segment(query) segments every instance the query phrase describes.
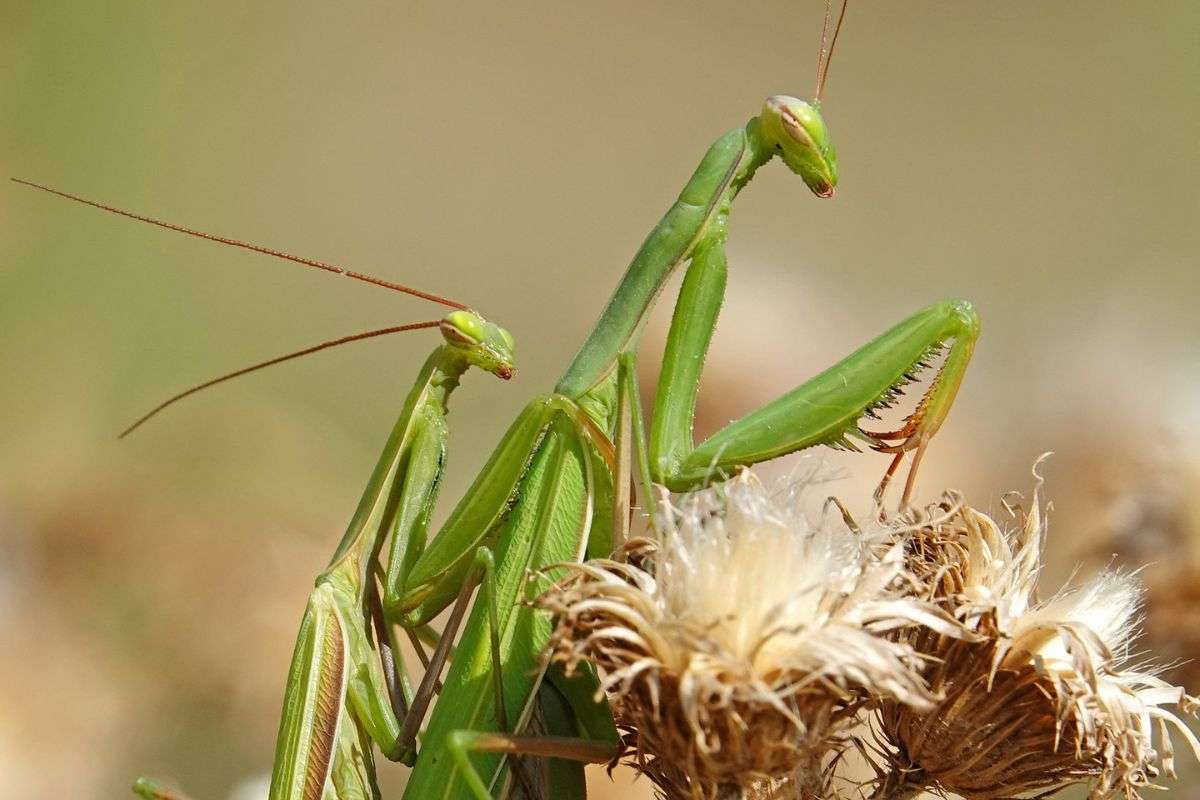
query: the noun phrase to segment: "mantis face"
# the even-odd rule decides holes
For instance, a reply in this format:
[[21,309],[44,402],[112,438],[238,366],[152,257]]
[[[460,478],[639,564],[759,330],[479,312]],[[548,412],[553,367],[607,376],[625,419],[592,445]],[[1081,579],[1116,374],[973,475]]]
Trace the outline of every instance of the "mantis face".
[[477,313],[467,310],[458,310],[447,315],[441,322],[439,327],[448,344],[462,351],[471,364],[494,374],[506,380],[514,375],[514,339],[508,331],[486,320]]
[[825,198],[833,196],[838,179],[836,152],[829,140],[828,132],[817,105],[787,95],[776,95],[766,99],[761,117],[765,136],[790,169],[801,177],[809,188],[818,196]]

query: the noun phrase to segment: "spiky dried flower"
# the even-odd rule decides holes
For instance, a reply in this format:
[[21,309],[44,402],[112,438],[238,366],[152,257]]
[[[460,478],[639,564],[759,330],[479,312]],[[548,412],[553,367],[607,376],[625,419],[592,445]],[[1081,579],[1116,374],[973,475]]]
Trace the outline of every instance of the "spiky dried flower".
[[1128,665],[1129,645],[1135,634],[1141,589],[1133,575],[1109,570],[1075,589],[1064,589],[1042,602],[1036,593],[1046,529],[1037,490],[1029,512],[1011,511],[1022,523],[1009,531],[951,494],[922,520],[906,519],[904,535],[910,546],[909,567],[926,582],[929,599],[940,603],[982,640],[949,639],[934,631],[905,631],[901,638],[930,658],[927,674],[930,688],[942,697],[932,708],[918,709],[885,701],[879,727],[894,754],[876,796],[904,797],[925,789],[946,791],[972,798],[997,798],[1089,781],[1093,798],[1120,794],[1133,798],[1162,772],[1173,777],[1171,727],[1200,755],[1200,743],[1166,704],[1191,710],[1195,701],[1145,668]]
[[841,734],[864,702],[885,696],[902,705],[928,709],[936,701],[923,682],[911,647],[884,634],[917,623],[953,635],[954,622],[931,606],[900,591],[904,545],[896,543],[880,553],[868,536],[856,536],[826,514],[816,522],[801,510],[795,489],[783,495],[769,492],[748,471],[728,483],[663,504],[657,541],[634,540],[628,561],[596,560],[572,567],[573,574],[541,598],[540,605],[557,615],[551,657],[571,669],[585,661],[594,665],[634,754],[634,764],[669,797],[770,796],[771,787],[787,783],[793,796],[824,795],[826,758],[842,744]]

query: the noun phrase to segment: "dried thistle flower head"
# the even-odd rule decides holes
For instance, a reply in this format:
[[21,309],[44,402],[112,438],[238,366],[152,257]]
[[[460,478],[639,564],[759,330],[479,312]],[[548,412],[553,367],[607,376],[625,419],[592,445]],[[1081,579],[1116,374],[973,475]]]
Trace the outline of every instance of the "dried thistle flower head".
[[1111,571],[1040,602],[1036,590],[1046,527],[1036,491],[1032,506],[1014,530],[1005,530],[993,519],[951,497],[903,533],[910,544],[910,568],[925,579],[931,599],[942,604],[982,640],[950,639],[933,631],[906,633],[901,638],[931,658],[927,672],[930,688],[942,697],[932,708],[918,709],[893,703],[884,703],[880,731],[894,752],[892,770],[877,794],[900,798],[928,787],[974,798],[1002,797],[1090,781],[1094,797],[1120,793],[1132,798],[1163,771],[1173,777],[1171,727],[1200,755],[1200,743],[1176,715],[1162,706],[1176,704],[1189,711],[1194,700],[1145,669],[1127,665],[1129,645],[1136,632],[1140,587],[1132,575]]
[[551,656],[571,668],[584,661],[594,664],[635,754],[635,764],[670,797],[754,796],[783,781],[811,795],[823,791],[822,761],[840,745],[839,734],[866,700],[883,695],[906,707],[929,708],[934,701],[919,674],[911,647],[883,634],[917,622],[953,634],[954,624],[930,605],[902,595],[898,588],[904,548],[896,544],[879,555],[868,538],[851,534],[839,518],[814,521],[804,514],[796,497],[772,495],[748,472],[722,486],[683,496],[675,505],[666,504],[657,540],[633,543],[631,562],[599,560],[576,566],[572,576],[543,596],[539,603],[557,616]]

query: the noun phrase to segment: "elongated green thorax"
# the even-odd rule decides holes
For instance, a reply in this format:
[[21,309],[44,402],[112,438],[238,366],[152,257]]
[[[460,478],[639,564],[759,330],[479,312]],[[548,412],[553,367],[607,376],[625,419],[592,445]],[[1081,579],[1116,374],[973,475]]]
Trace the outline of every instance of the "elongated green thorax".
[[[474,365],[506,380],[514,374],[514,340],[509,332],[470,310],[457,310],[448,314],[439,327],[446,341],[430,354],[410,391],[347,530],[331,560],[330,571],[347,557],[357,559],[358,568],[364,570],[389,532],[394,532],[390,570],[403,572],[424,546],[424,527],[439,484],[444,461],[449,395],[456,389],[464,372]],[[413,534],[421,537],[419,542],[407,541]],[[365,585],[366,575],[359,575],[359,583]],[[397,485],[398,481],[407,481],[407,486]]]
[[675,267],[710,243],[724,243],[731,204],[742,187],[751,180],[757,169],[777,154],[820,197],[831,197],[837,182],[836,154],[817,105],[779,94],[766,99],[762,113],[744,126],[724,134],[711,146],[680,195],[640,247],[596,325],[558,383],[555,391],[577,399],[613,370],[618,353],[635,347],[648,313]]
[[614,368],[617,355],[635,344],[648,312],[675,268],[686,259],[701,241],[725,226],[712,224],[719,217],[726,215],[735,193],[772,154],[762,146],[757,117],[743,128],[732,130],[714,142],[675,202],[641,245],[593,330],[559,381],[555,391],[576,399],[597,383]]
[[366,487],[353,517],[331,561],[331,567],[354,549],[364,565],[387,533],[387,518],[397,511],[393,500],[400,495],[395,486],[407,458],[409,445],[418,427],[428,422],[427,413],[432,410],[438,416],[445,415],[449,396],[457,386],[462,375],[470,365],[462,353],[450,345],[442,345],[434,350],[425,363],[406,401]]

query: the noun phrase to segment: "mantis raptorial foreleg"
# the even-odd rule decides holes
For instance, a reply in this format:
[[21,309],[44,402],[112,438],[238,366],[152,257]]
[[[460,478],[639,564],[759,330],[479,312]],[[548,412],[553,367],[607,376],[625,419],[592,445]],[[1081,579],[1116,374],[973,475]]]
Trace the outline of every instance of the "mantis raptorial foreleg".
[[[910,450],[921,450],[942,425],[960,385],[979,332],[979,321],[969,302],[942,301],[917,312],[806,383],[717,432],[695,447],[692,430],[700,372],[715,325],[726,282],[724,243],[718,240],[695,254],[684,280],[668,337],[655,403],[649,446],[654,480],[675,491],[687,490],[710,480],[726,478],[735,467],[757,463],[818,444],[855,450],[854,438],[877,450],[899,456]],[[877,434],[859,426],[863,416],[876,417],[875,410],[893,405],[902,387],[916,378],[944,346],[949,348],[946,360],[927,393],[899,431]],[[911,482],[906,488],[904,501],[911,492]]]

